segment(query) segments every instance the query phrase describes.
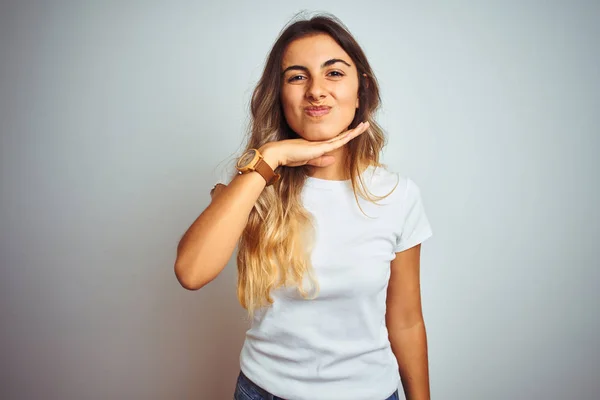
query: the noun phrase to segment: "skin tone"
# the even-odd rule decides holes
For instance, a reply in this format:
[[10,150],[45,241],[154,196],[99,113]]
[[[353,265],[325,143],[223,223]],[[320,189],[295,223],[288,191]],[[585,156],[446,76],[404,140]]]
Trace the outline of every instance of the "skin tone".
[[[358,94],[359,85],[357,69],[349,55],[329,36],[324,34],[318,34],[298,39],[289,44],[284,54],[282,64],[282,77],[281,100],[285,117],[288,124],[300,137],[310,142],[319,142],[331,140],[347,130],[353,119],[359,105]],[[341,180],[348,179],[342,164],[345,148],[343,146],[324,154],[328,157],[324,166],[313,167],[311,175],[317,178],[332,180]],[[318,107],[325,107],[329,111],[323,115],[314,115],[319,113]]]

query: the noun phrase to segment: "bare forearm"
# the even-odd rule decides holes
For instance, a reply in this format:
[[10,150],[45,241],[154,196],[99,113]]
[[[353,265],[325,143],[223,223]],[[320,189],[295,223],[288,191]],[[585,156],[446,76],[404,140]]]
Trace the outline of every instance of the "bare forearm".
[[[266,185],[264,178],[255,171],[244,175],[238,175],[214,197],[210,204],[191,225],[182,238],[177,249],[177,258],[175,264],[175,273],[180,283],[186,288],[192,290],[198,289],[205,285],[218,276],[225,266],[233,253],[237,242],[247,223],[249,215],[256,202]],[[265,155],[265,161],[275,169],[278,165],[278,160],[269,153]]]
[[178,279],[183,286],[189,289],[198,289],[214,279],[223,269],[232,255],[236,244],[246,224],[251,210],[266,184],[263,178],[256,172],[235,177],[197,218],[183,236],[178,246],[175,270]]
[[427,344],[426,329],[423,320],[409,328],[399,328],[389,327],[389,333],[391,345],[399,366],[399,370],[405,394],[407,400],[430,400],[430,394],[428,365]]

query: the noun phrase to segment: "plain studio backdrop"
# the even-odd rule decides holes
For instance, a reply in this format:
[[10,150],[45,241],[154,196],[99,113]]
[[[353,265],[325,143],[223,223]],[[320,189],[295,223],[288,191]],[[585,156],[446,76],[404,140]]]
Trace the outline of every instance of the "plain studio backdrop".
[[378,117],[389,137],[382,161],[418,182],[435,235],[423,245],[422,272],[423,307],[428,331],[432,398],[448,400],[543,399],[598,399],[600,395],[599,237],[600,63],[600,7],[598,2],[479,1],[257,2],[241,1],[83,2],[3,2],[0,8],[0,229],[0,399],[17,399],[231,399],[239,369],[238,359],[248,322],[235,294],[236,268],[233,258],[219,277],[201,291],[189,292],[178,285],[173,270],[176,246],[183,233],[209,202],[209,191],[240,147],[248,118],[248,102],[268,52],[281,28],[301,9],[332,12],[344,22],[364,48],[381,85],[383,105]]

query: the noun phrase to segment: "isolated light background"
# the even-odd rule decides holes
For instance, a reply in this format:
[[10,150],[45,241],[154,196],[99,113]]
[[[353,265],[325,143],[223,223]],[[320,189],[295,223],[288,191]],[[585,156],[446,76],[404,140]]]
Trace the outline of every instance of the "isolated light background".
[[216,280],[199,292],[187,292],[177,284],[173,271],[177,241],[209,201],[209,190],[241,147],[249,99],[271,45],[288,20],[300,9],[328,11],[342,18],[364,48],[381,85],[383,106],[378,118],[390,136],[383,161],[419,184],[435,236],[423,246],[422,283],[424,309],[429,338],[432,394],[434,399],[596,399],[600,392],[599,239],[600,65],[598,51],[600,8],[597,2],[492,1],[245,2],[231,1],[146,2],[13,1],[0,4],[0,355],[0,398],[11,399],[231,399],[246,322],[235,295],[235,265],[233,260]]

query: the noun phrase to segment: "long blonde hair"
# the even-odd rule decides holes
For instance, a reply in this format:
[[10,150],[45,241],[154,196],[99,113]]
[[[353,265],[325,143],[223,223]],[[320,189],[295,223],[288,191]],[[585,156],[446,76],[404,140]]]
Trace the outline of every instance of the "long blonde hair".
[[[258,308],[272,304],[271,290],[283,286],[296,286],[304,299],[312,299],[318,294],[319,288],[311,263],[311,254],[314,238],[312,216],[301,204],[301,194],[309,169],[305,167],[291,167],[281,166],[277,172],[281,174],[279,182],[264,189],[251,212],[246,226],[239,240],[237,260],[238,270],[237,294],[240,303],[248,312],[250,319]],[[372,70],[363,51],[344,25],[333,16],[321,15],[312,18],[296,21],[284,28],[275,43],[267,59],[264,70],[251,98],[251,118],[245,150],[260,147],[269,142],[299,137],[286,123],[280,99],[281,75],[280,69],[284,52],[288,44],[297,39],[318,33],[328,34],[346,51],[357,67],[359,79],[359,107],[349,128],[353,128],[363,121],[370,121],[369,130],[346,144],[345,170],[349,172],[351,183],[357,203],[359,196],[374,202],[387,196],[374,196],[366,191],[361,172],[368,166],[380,166],[379,155],[386,142],[383,131],[373,118],[380,103],[379,87]],[[302,284],[305,277],[312,286],[312,297]]]

